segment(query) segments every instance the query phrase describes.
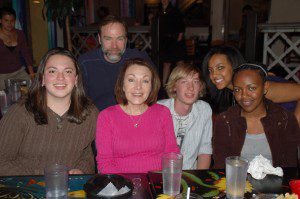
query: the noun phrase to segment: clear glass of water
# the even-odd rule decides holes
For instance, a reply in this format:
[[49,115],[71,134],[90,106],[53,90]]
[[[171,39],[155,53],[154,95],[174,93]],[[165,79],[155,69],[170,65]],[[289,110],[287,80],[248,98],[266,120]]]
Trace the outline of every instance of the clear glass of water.
[[240,199],[244,198],[245,189],[247,174],[248,164],[248,160],[244,158],[237,156],[226,157],[226,197],[232,199]]
[[68,170],[66,166],[61,165],[57,164],[52,164],[54,165],[49,165],[49,166],[45,168],[45,172],[46,192],[46,198],[48,199],[55,198],[59,198],[64,199],[62,198],[67,198],[68,188]]
[[167,153],[163,155],[162,160],[162,165],[163,171],[162,169],[163,181],[163,193],[171,196],[175,196],[180,193],[181,177],[182,173],[182,169],[183,157],[181,154],[173,153]]

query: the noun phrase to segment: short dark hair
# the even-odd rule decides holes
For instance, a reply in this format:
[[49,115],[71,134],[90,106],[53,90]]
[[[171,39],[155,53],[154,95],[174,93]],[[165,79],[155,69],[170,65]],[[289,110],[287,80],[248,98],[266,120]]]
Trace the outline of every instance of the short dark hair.
[[101,21],[99,25],[99,34],[101,37],[101,31],[102,27],[107,25],[110,24],[114,23],[118,23],[122,24],[125,30],[125,34],[127,35],[128,29],[126,22],[121,18],[117,16],[113,15],[109,15],[105,17],[101,20]]
[[1,12],[0,16],[1,20],[3,16],[6,15],[13,15],[16,20],[16,13],[14,9],[10,7],[2,7],[0,10],[0,14]]
[[258,73],[261,77],[263,82],[266,82],[267,80],[268,73],[266,67],[263,65],[254,64],[250,63],[245,63],[241,65],[234,70],[234,73],[232,79],[234,80],[238,73],[242,71],[249,70],[257,71]]
[[44,72],[47,62],[51,56],[56,55],[62,55],[68,57],[72,60],[74,64],[76,69],[77,81],[77,85],[73,89],[71,95],[71,102],[70,107],[67,113],[67,117],[69,121],[75,123],[79,124],[83,122],[86,118],[86,117],[90,112],[90,108],[92,105],[91,101],[86,97],[83,85],[83,82],[80,69],[77,61],[73,54],[69,50],[62,48],[58,47],[50,50],[45,54],[40,62],[36,76],[30,88],[26,99],[25,100],[25,106],[28,112],[33,113],[34,117],[36,123],[40,125],[44,124],[48,124],[47,105],[46,88],[42,85]]
[[116,82],[115,89],[114,88],[116,99],[119,104],[126,105],[128,104],[128,101],[123,90],[125,74],[128,68],[133,65],[137,65],[147,67],[150,71],[152,76],[151,81],[151,90],[149,95],[145,102],[148,106],[150,106],[156,103],[160,86],[161,85],[159,77],[156,71],[153,67],[148,61],[138,58],[134,59],[130,59],[126,61],[119,74]]

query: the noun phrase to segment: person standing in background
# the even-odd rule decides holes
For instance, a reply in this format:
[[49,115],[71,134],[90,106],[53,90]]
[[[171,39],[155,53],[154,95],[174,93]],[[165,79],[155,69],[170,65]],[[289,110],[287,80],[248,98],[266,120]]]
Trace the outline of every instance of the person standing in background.
[[173,6],[170,0],[161,0],[161,4],[160,9],[158,14],[159,22],[159,28],[160,32],[159,33],[161,47],[160,45],[160,56],[163,63],[163,79],[162,84],[165,85],[167,81],[171,71],[171,64],[175,64],[181,61],[185,60],[186,56],[184,39],[185,25],[183,20],[183,16],[177,8]]
[[250,5],[245,5],[242,9],[242,21],[241,26],[239,30],[239,48],[242,54],[244,55],[245,53],[245,49],[246,37],[248,18],[250,13],[255,11],[253,9]]
[[115,99],[114,90],[114,86],[120,69],[124,64],[126,60],[133,58],[142,58],[152,63],[148,55],[144,52],[134,49],[126,48],[127,40],[127,25],[122,19],[116,16],[109,15],[100,22],[99,29],[99,33],[98,37],[101,48],[85,53],[79,57],[79,62],[83,72],[83,76],[87,93],[99,110],[102,110],[117,103]]
[[34,76],[34,72],[32,66],[33,62],[32,59],[32,55],[26,42],[25,36],[22,31],[15,28],[16,17],[16,13],[14,9],[9,7],[2,7],[0,15],[0,21],[1,25],[0,30],[0,84],[0,90],[6,89],[5,88],[4,80],[9,79],[29,79],[29,77],[25,70],[23,65],[21,59],[24,58],[31,78],[35,77]]

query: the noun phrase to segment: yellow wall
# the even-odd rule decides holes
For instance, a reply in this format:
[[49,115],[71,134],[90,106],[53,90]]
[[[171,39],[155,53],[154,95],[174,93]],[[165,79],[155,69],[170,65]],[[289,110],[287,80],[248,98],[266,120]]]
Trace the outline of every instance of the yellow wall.
[[36,4],[31,1],[30,2],[30,16],[32,44],[34,63],[35,66],[39,66],[38,65],[42,57],[48,50],[48,37],[47,22],[43,20],[42,15],[42,13],[43,3]]

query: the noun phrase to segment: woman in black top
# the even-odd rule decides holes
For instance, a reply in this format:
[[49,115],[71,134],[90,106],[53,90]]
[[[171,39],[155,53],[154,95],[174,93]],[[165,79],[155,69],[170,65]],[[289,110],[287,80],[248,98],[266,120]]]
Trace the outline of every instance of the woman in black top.
[[170,73],[170,67],[172,63],[176,63],[184,60],[186,56],[184,38],[185,25],[183,21],[183,16],[177,8],[172,5],[169,0],[161,0],[161,4],[160,9],[158,15],[159,20],[160,46],[160,56],[162,60],[163,64],[163,85],[166,84],[168,78]]

